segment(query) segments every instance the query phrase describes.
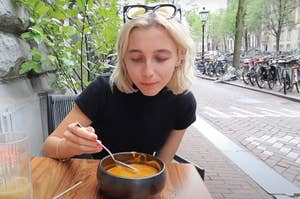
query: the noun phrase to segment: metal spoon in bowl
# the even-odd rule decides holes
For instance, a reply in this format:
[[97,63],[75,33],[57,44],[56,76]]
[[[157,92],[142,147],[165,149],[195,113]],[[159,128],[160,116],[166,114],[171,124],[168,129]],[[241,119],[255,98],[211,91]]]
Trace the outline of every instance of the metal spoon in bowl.
[[98,143],[102,145],[102,146],[109,154],[115,163],[120,165],[124,167],[126,167],[134,171],[134,172],[138,172],[140,171],[136,168],[132,166],[120,161],[116,159],[115,158],[108,148],[103,145],[98,139],[97,141]]
[[[115,158],[109,149],[100,142],[102,141],[97,140],[97,143],[101,145],[109,154],[115,163],[122,166],[130,169],[135,172],[139,172],[140,171],[136,168],[132,166],[120,161],[116,159]],[[78,121],[76,125],[76,126],[81,128],[82,126]]]

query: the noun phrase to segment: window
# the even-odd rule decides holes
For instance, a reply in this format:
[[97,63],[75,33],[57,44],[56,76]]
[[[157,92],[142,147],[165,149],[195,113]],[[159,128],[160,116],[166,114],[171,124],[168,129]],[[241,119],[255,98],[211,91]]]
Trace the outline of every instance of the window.
[[292,30],[289,28],[287,31],[287,39],[285,40],[290,41],[291,41],[291,36]]
[[286,39],[285,30],[283,29],[281,33],[280,40],[280,41],[284,41]]
[[[296,20],[299,24],[300,22],[300,5],[297,10],[299,10],[296,12],[298,12]],[[299,1],[299,6],[300,4],[300,0]]]

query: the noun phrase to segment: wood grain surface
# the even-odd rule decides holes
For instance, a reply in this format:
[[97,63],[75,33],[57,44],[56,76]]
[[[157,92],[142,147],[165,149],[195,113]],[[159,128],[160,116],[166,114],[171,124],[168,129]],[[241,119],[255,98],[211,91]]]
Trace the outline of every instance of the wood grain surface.
[[[64,163],[50,158],[40,157],[34,157],[31,162],[32,170],[32,175],[34,194],[34,199],[50,199],[54,196],[62,192],[78,182],[79,181],[83,181],[79,186],[65,194],[60,199],[105,199],[98,191],[99,189],[96,174],[99,160],[85,159],[72,159],[69,161]],[[151,198],[153,199],[210,199],[212,198],[202,180],[194,167],[189,164],[171,163],[167,165],[168,174],[166,186],[160,194]]]

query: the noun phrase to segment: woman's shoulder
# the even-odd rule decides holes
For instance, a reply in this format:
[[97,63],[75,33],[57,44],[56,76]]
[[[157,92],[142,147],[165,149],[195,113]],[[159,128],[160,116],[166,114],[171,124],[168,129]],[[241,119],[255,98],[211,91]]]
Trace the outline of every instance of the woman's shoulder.
[[179,94],[175,95],[178,100],[185,101],[195,101],[195,98],[193,93],[191,93],[193,92],[189,90],[185,90],[185,91]]
[[94,87],[98,87],[99,89],[99,87],[104,88],[110,88],[109,80],[105,79],[103,79],[105,78],[101,76],[97,76],[91,83],[90,85]]
[[176,95],[176,103],[178,106],[179,107],[187,108],[188,107],[194,109],[195,109],[197,104],[194,94],[189,90],[184,91],[183,93]]

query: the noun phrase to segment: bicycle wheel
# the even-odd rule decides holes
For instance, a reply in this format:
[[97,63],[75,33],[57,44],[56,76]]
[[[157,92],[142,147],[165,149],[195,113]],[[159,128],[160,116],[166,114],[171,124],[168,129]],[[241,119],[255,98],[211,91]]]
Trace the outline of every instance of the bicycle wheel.
[[299,82],[297,82],[296,84],[295,82],[295,86],[296,88],[298,94],[299,92]]
[[256,79],[255,81],[256,77],[256,72],[254,68],[251,68],[249,72],[249,81],[253,87],[254,85],[255,87],[255,85]]
[[211,77],[214,75],[214,67],[212,63],[209,63],[207,69],[207,75]]
[[284,94],[287,94],[287,91],[290,87],[290,78],[288,74],[287,70],[283,70],[282,73],[282,79]]
[[273,89],[276,81],[272,79],[268,79],[267,83],[268,81],[268,85],[269,89]]
[[249,72],[246,70],[245,69],[242,73],[242,78],[244,83],[248,85],[249,83]]
[[275,71],[276,76],[275,74],[276,77],[276,83],[278,80],[280,86],[281,84],[282,86],[282,78],[281,73],[282,75],[281,70],[281,68],[279,67],[277,67]]
[[258,71],[255,76],[255,80],[259,88],[264,88],[264,84],[265,80],[264,81],[265,71],[260,67],[258,70]]
[[267,72],[267,77],[268,85],[270,89],[273,89],[274,85],[275,85],[277,77],[276,79],[276,73],[275,69],[271,67]]

